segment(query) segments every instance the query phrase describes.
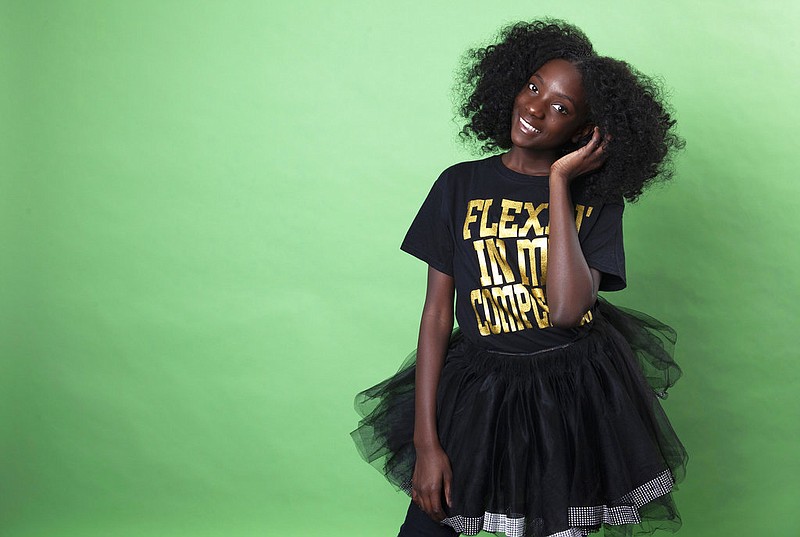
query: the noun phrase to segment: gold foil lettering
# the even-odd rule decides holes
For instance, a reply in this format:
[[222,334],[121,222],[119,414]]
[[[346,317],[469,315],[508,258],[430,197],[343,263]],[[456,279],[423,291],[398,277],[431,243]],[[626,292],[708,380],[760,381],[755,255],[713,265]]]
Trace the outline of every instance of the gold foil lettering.
[[532,240],[526,239],[521,239],[517,241],[518,258],[518,264],[522,282],[524,284],[534,286],[542,286],[546,280],[547,256],[548,243],[546,237],[538,237]]
[[[480,272],[480,288],[471,291],[469,299],[476,319],[478,332],[483,336],[536,328],[547,328],[551,326],[544,288],[547,273],[549,225],[543,225],[549,203],[535,204],[502,198],[499,219],[493,221],[489,213],[494,199],[477,199],[468,201],[462,232],[463,238],[472,242]],[[575,204],[575,225],[579,231],[593,211],[593,207]],[[508,261],[508,248],[517,250],[517,258],[513,270]],[[591,323],[593,314],[589,311],[581,318],[581,324]],[[474,239],[471,226],[476,224],[478,239]],[[504,239],[510,241],[507,249]],[[516,283],[518,277],[522,283]]]
[[526,287],[521,284],[514,284],[513,289],[516,297],[516,301],[519,309],[519,316],[526,329],[532,328],[532,324],[525,314],[531,310],[532,306],[530,297]]
[[483,208],[484,200],[480,199],[472,200],[468,201],[467,211],[463,228],[463,239],[468,241],[471,237],[471,231],[469,228],[469,224],[472,223],[477,222],[477,215],[473,214],[473,210],[476,209],[479,211]]
[[[484,304],[484,308],[486,313],[486,317],[489,324],[490,331],[494,334],[499,334],[503,328],[500,319],[500,313],[492,298],[491,289],[482,289],[481,292]],[[494,315],[494,321],[492,321],[489,312],[489,307]]]
[[579,232],[580,230],[584,215],[584,206],[580,204],[576,204],[575,208],[576,216],[576,227]]
[[522,228],[519,228],[518,237],[526,237],[532,227],[534,231],[534,236],[541,236],[546,235],[547,229],[542,226],[539,220],[539,216],[542,211],[548,208],[549,203],[543,203],[537,206],[535,206],[529,202],[524,203],[524,207],[528,214],[526,222]]
[[485,313],[488,319],[488,310],[482,300],[481,289],[474,289],[470,294],[471,303],[477,320],[479,333],[483,336],[486,336],[490,335],[491,331],[487,322],[481,319],[481,318],[476,305],[482,305]]
[[473,246],[476,252],[481,274],[480,282],[481,286],[486,286],[491,285],[492,280],[488,273],[486,260],[486,256],[484,252],[485,242],[484,240],[477,240],[473,242]]
[[551,326],[549,320],[549,309],[547,305],[544,290],[540,287],[536,287],[531,290],[531,294],[535,300],[535,307],[533,309],[537,324],[539,328],[546,328]]
[[[502,199],[501,204],[502,210],[499,222],[499,232],[498,236],[501,238],[507,238],[516,237],[518,232],[518,225],[514,223],[515,217],[513,213],[521,213],[523,206],[522,202],[504,199]],[[506,227],[507,223],[512,223],[511,226]]]
[[479,230],[481,238],[497,236],[497,230],[498,226],[496,222],[488,225],[489,210],[493,202],[493,198],[484,200],[484,205],[482,209],[481,221]]
[[513,283],[515,279],[512,271],[507,261],[505,243],[499,239],[490,239],[486,241],[486,248],[491,265],[491,268],[494,279],[494,284],[498,285],[502,283]]
[[507,314],[508,310],[508,307],[504,300],[504,296],[500,287],[491,287],[491,295],[493,302],[496,306],[497,311],[500,313],[500,320],[503,332],[507,333],[516,329],[514,325],[509,325],[510,320]]
[[506,310],[509,314],[510,320],[509,325],[514,324],[514,331],[524,329],[524,325],[520,317],[520,315],[513,285],[506,285],[501,289],[504,297],[506,305],[510,306],[510,310]]
[[578,231],[580,231],[584,218],[587,218],[591,215],[593,208],[592,206],[585,206],[581,204],[576,204],[576,227]]

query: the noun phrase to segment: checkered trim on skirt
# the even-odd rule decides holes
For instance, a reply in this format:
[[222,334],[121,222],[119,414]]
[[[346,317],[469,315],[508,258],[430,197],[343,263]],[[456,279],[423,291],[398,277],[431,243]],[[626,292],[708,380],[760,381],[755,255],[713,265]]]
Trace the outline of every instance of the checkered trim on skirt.
[[[525,537],[525,517],[510,517],[503,514],[492,513],[486,512],[483,517],[477,517],[471,518],[460,516],[456,516],[444,519],[442,522],[452,527],[458,532],[468,535],[474,535],[480,532],[481,530],[494,533],[497,532],[502,532],[508,537]],[[546,537],[586,537],[592,530],[580,528],[569,528],[566,530],[552,534]]]
[[610,507],[606,505],[583,507],[570,507],[568,513],[569,526],[589,526],[603,523],[612,525],[635,524],[642,522],[637,509],[654,499],[669,493],[673,489],[674,481],[670,470],[665,470],[655,478],[638,487],[618,500],[622,505]]
[[[633,490],[618,500],[622,505],[610,506],[604,505],[568,508],[568,523],[570,527],[566,530],[549,535],[546,537],[583,537],[598,530],[601,524],[619,525],[640,523],[641,519],[638,510],[642,506],[651,501],[670,492],[674,484],[674,480],[669,470],[665,470],[656,477]],[[516,517],[503,514],[486,512],[482,517],[466,517],[459,515],[443,519],[444,523],[454,528],[457,532],[469,535],[475,535],[481,531],[494,532],[502,532],[508,537],[524,537],[526,521],[522,516]]]

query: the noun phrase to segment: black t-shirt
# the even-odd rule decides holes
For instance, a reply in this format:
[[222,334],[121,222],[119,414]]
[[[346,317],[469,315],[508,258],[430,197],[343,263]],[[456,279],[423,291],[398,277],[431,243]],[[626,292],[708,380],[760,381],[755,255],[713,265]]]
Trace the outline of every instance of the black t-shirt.
[[[408,231],[401,248],[439,271],[454,277],[456,292],[455,314],[458,324],[466,337],[480,346],[508,352],[532,352],[566,343],[577,338],[591,326],[592,312],[587,312],[580,327],[566,329],[550,326],[545,295],[547,261],[549,181],[547,177],[528,176],[508,169],[497,155],[482,160],[460,163],[445,170],[436,181]],[[610,291],[625,288],[625,269],[622,230],[623,203],[587,203],[580,185],[571,188],[579,239],[587,264],[602,273],[601,290]]]

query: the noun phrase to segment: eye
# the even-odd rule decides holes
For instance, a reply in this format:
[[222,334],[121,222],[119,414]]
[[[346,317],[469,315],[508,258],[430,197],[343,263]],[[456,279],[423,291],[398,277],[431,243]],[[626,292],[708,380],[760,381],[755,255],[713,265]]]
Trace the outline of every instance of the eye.
[[530,82],[528,84],[529,91],[530,90],[534,93],[538,93],[538,88],[534,83]]
[[568,109],[564,106],[560,104],[555,104],[554,103],[553,108],[561,114],[566,115],[568,114]]

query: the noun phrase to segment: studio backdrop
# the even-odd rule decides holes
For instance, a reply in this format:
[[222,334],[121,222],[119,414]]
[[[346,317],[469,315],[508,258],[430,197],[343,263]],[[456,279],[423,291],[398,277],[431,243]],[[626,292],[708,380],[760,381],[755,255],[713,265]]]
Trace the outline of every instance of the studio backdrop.
[[800,3],[795,2],[665,1],[454,2],[308,1],[11,1],[0,6],[0,108],[2,112],[0,242],[0,535],[7,537],[395,535],[408,501],[359,458],[349,436],[358,419],[351,406],[354,394],[394,372],[415,344],[425,285],[425,266],[398,249],[406,229],[439,172],[455,162],[483,157],[460,144],[451,94],[462,52],[485,43],[508,22],[547,16],[567,19],[584,29],[599,50],[664,79],[686,144],[673,183],[651,191],[624,212],[629,289],[605,298],[649,313],[677,328],[677,358],[685,372],[664,406],[690,454],[687,477],[675,496],[684,520],[683,537],[791,535],[798,496],[798,305],[800,298],[797,150]]

